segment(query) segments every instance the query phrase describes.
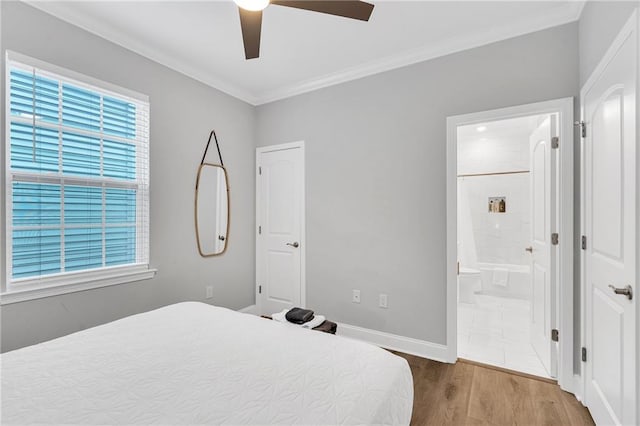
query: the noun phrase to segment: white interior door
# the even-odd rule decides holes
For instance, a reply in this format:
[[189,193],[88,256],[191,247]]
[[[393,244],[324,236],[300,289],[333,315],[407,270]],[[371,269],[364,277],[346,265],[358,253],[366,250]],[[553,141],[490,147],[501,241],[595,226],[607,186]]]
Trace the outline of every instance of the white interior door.
[[630,21],[613,45],[583,92],[583,117],[586,124],[586,137],[584,141],[584,163],[585,231],[587,242],[585,254],[586,343],[587,355],[585,378],[586,403],[597,424],[637,424],[636,388],[637,372],[636,320],[637,310],[636,294],[632,299],[623,294],[615,294],[615,289],[636,291],[637,238],[636,219],[637,190],[636,183],[636,123],[637,39],[635,21]]
[[284,148],[275,147],[259,149],[257,156],[258,165],[257,188],[257,223],[258,227],[257,244],[257,302],[262,314],[271,314],[295,306],[303,306],[303,248],[304,202],[303,198],[304,182],[304,155],[302,146],[288,146]]
[[555,377],[557,368],[557,360],[554,342],[551,337],[552,325],[555,321],[552,300],[555,289],[555,280],[552,235],[556,228],[555,220],[556,165],[556,151],[552,147],[552,139],[557,133],[556,115],[549,115],[530,136],[530,165],[531,231],[531,316],[530,339],[532,345],[539,358],[550,376]]

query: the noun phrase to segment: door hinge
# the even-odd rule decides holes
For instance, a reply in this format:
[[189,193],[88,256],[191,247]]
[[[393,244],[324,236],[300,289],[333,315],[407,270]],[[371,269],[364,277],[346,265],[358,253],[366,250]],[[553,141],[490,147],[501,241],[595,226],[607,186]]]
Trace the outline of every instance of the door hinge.
[[258,293],[261,294],[262,292],[262,287],[260,284],[258,287]]
[[587,134],[586,127],[586,123],[583,121],[575,121],[574,124],[576,126],[580,126],[581,132],[581,136],[582,138],[586,138]]
[[552,245],[558,245],[559,243],[559,234],[557,233],[552,233],[551,236],[551,241]]
[[259,226],[258,229],[258,234],[261,235],[261,226]]
[[260,165],[258,168],[259,174],[260,176],[262,174],[262,170]]
[[552,137],[551,142],[552,149],[558,149],[559,147],[559,138],[557,137]]
[[555,342],[558,342],[559,340],[559,333],[557,329],[552,329],[551,332],[551,340]]
[[587,248],[587,237],[583,235],[581,238],[581,248],[582,250],[586,250]]
[[587,349],[584,347],[582,347],[581,350],[581,358],[582,362],[586,362],[587,360]]

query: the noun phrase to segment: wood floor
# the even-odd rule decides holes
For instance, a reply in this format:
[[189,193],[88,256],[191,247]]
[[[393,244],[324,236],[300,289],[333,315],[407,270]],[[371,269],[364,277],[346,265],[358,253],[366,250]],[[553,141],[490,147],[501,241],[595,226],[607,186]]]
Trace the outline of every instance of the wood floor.
[[564,392],[554,383],[509,373],[463,361],[452,364],[441,363],[398,352],[393,352],[409,361],[414,381],[414,404],[411,425],[586,425],[595,424],[586,408],[581,405],[572,394]]

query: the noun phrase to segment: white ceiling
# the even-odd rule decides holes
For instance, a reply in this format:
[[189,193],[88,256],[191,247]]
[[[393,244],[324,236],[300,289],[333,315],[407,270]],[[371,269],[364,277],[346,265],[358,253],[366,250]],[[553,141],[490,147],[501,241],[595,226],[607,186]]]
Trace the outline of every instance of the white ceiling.
[[534,115],[529,116],[500,120],[489,122],[462,126],[458,127],[458,132],[457,139],[459,143],[472,144],[486,140],[515,139],[521,139],[528,141],[530,134],[537,128],[539,124],[548,115]]
[[245,60],[237,8],[232,1],[42,1],[24,0],[34,6],[252,104],[256,105],[462,50],[577,20],[584,4],[580,1],[451,1],[443,2],[421,1],[374,1],[375,7],[369,23],[279,6],[270,6],[264,11],[260,59]]

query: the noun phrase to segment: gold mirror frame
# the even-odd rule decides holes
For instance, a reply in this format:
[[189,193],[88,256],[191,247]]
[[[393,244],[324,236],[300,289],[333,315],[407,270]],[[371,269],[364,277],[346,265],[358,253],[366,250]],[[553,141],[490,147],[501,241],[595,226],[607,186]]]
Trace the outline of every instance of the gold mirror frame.
[[[223,163],[217,138],[215,131],[211,131],[201,162],[198,168],[195,188],[194,211],[194,218],[196,239],[198,251],[201,257],[212,257],[221,255],[225,253],[228,247],[230,228],[230,194],[228,174],[226,169]],[[223,241],[224,245],[220,252],[206,253],[203,250],[202,243],[200,237],[200,228],[198,218],[198,202],[200,194],[199,189],[201,181],[202,171],[206,167],[213,167],[222,169],[225,181],[226,197],[226,205],[227,209],[226,214],[226,229]],[[212,137],[214,138],[216,144],[218,155],[220,160],[220,164],[207,163],[205,160],[206,156]],[[215,238],[221,238],[219,236]]]

